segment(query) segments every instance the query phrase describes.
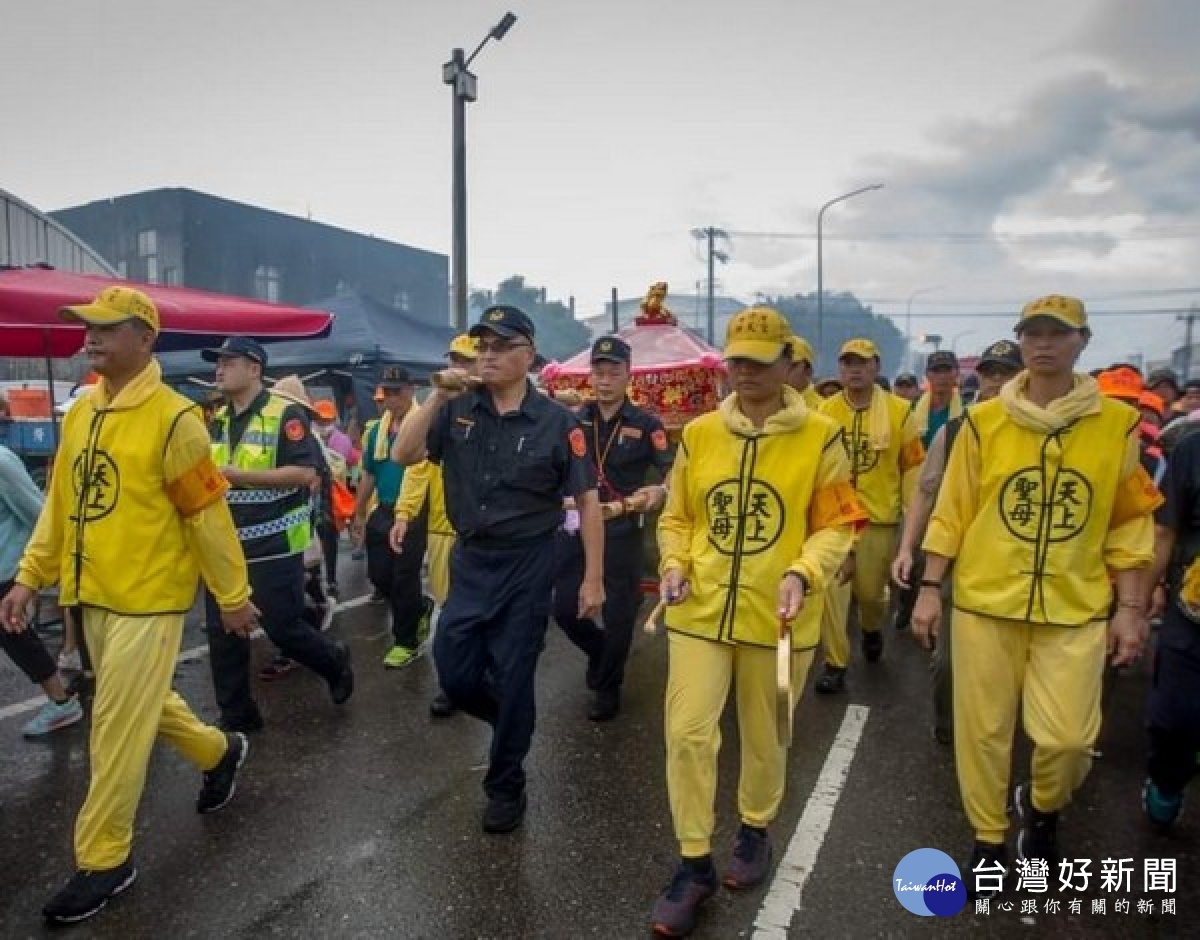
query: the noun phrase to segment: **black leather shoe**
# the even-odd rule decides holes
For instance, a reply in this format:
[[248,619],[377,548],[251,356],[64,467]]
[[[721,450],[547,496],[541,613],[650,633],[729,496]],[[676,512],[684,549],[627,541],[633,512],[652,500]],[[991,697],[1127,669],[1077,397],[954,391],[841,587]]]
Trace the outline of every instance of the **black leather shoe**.
[[520,826],[525,814],[527,804],[526,797],[523,792],[518,798],[505,798],[495,797],[489,798],[482,820],[483,832],[493,834],[502,834],[511,832]]
[[846,668],[825,664],[822,673],[815,682],[815,690],[821,694],[837,694],[845,691],[845,680]]
[[876,663],[882,658],[884,646],[884,639],[882,631],[877,630],[872,632],[864,632],[862,635],[862,649],[865,660],[869,663]]
[[340,673],[333,679],[329,683],[331,697],[334,704],[339,705],[343,704],[350,699],[354,690],[354,676],[349,648],[344,644],[338,643],[341,653],[342,667]]

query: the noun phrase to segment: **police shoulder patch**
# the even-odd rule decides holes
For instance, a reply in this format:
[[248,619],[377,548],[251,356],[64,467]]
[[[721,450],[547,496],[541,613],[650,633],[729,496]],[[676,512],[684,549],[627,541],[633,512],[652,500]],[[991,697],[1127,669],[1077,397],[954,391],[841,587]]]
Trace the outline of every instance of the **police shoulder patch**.
[[306,431],[304,424],[301,420],[294,418],[287,421],[284,426],[284,434],[291,442],[298,442],[305,437]]
[[586,456],[587,450],[586,439],[582,430],[578,427],[572,429],[569,434],[568,438],[572,454],[576,457],[581,458]]

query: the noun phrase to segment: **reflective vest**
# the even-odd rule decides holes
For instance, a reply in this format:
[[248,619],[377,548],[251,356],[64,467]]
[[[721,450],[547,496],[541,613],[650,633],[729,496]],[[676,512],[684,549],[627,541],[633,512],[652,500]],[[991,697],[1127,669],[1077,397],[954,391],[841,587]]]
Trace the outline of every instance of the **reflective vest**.
[[[999,399],[969,409],[961,437],[978,454],[969,460],[977,468],[979,486],[973,519],[963,521],[966,531],[956,560],[953,586],[956,607],[985,616],[1039,624],[1076,626],[1107,617],[1112,593],[1105,563],[1105,547],[1111,529],[1140,513],[1148,514],[1155,504],[1137,485],[1146,478],[1139,467],[1134,476],[1122,481],[1122,458],[1137,418],[1128,406],[1105,399],[1098,414],[1087,415],[1056,434],[1042,434],[1014,423]],[[952,460],[944,489],[955,489],[948,476],[959,469]]]
[[[312,508],[308,491],[302,488],[249,488],[235,487],[227,491],[226,499],[238,525],[238,537],[249,560],[302,553],[310,544]],[[218,466],[231,466],[248,472],[276,469],[279,438],[282,428],[284,411],[291,403],[272,394],[268,400],[251,419],[236,447],[231,449],[229,434],[232,413],[228,405],[219,411],[216,419],[219,432],[213,444],[213,458]],[[239,507],[253,507],[254,523],[243,524],[246,512],[239,512]]]

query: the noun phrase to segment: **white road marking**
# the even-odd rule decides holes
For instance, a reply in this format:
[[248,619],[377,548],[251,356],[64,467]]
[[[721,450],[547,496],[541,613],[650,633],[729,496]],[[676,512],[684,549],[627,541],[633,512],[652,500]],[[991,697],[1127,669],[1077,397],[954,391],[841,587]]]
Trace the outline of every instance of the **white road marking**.
[[[39,709],[47,700],[45,696],[39,696],[6,706],[0,707],[0,721]],[[208,648],[205,644],[181,652],[176,663],[182,663],[204,658],[208,653]],[[338,604],[336,608],[337,613],[369,604],[370,594],[359,596]],[[252,634],[252,640],[264,635],[263,631],[259,629]]]
[[787,940],[792,920],[801,905],[804,886],[813,870],[847,777],[869,713],[866,706],[850,705],[833,742],[817,781],[772,881],[754,924],[753,940]]

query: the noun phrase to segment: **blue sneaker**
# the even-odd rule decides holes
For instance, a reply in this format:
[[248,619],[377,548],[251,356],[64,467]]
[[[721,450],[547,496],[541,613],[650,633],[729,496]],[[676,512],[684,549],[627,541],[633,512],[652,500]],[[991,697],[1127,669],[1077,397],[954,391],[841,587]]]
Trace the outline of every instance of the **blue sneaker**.
[[1142,792],[1142,806],[1148,820],[1154,824],[1165,829],[1170,828],[1182,814],[1184,799],[1182,794],[1171,796],[1165,795],[1151,779],[1147,777]]
[[72,696],[62,703],[57,703],[52,700],[47,701],[24,727],[22,733],[27,738],[44,736],[77,723],[83,718],[83,709],[77,697]]

